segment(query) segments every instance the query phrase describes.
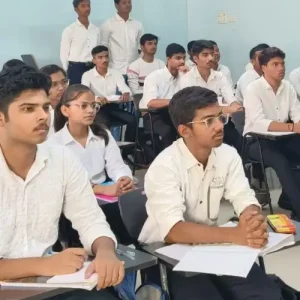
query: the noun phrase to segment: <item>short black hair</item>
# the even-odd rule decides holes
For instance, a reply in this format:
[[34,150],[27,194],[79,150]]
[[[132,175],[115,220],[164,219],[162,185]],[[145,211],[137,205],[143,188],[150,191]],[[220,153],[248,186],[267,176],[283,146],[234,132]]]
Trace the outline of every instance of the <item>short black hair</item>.
[[264,49],[261,53],[259,57],[259,62],[261,66],[266,65],[267,65],[270,60],[277,57],[281,58],[284,60],[286,56],[284,52],[278,48],[276,47],[271,47]]
[[94,56],[100,53],[105,51],[109,51],[107,47],[102,45],[98,45],[100,46],[97,46],[93,48],[91,53],[92,55],[93,56]]
[[86,0],[73,0],[73,4],[74,8],[78,8],[79,4],[84,1]]
[[9,105],[24,92],[30,90],[44,90],[48,96],[51,85],[51,81],[49,77],[41,72],[37,71],[33,68],[25,65],[26,66],[19,66],[13,67],[6,71],[0,73],[0,111],[4,113],[7,117],[8,109]]
[[215,41],[211,40],[208,41],[212,44],[214,45],[212,46],[217,46],[218,48],[218,45]]
[[215,50],[213,45],[210,41],[206,40],[199,40],[195,42],[192,48],[192,54],[197,56],[205,49]]
[[191,52],[193,46],[195,42],[195,40],[194,40],[192,41],[191,41],[187,44],[187,48],[188,52]]
[[270,47],[268,44],[261,43],[263,44],[259,44],[253,48],[251,50],[249,54],[250,59],[254,59],[255,57],[256,52],[261,51]]
[[49,75],[47,76],[51,76],[53,74],[57,74],[55,73],[61,72],[66,78],[67,76],[67,75],[64,69],[56,65],[52,64],[51,65],[47,65],[41,68],[40,71],[43,73]]
[[20,66],[24,66],[25,64],[22,60],[18,59],[13,59],[6,61],[3,65],[2,71],[6,71],[11,68],[13,67]]
[[181,53],[185,54],[186,52],[185,48],[182,46],[178,44],[174,43],[173,43],[169,45],[168,45],[166,49],[166,57],[171,58],[173,55]]
[[115,5],[116,4],[119,4],[120,2],[120,0],[114,0]]
[[185,125],[192,121],[195,116],[196,111],[214,104],[218,103],[217,94],[211,90],[197,86],[189,87],[183,89],[175,94],[171,100],[169,106],[169,114],[174,125],[177,130],[179,125]]
[[158,43],[158,37],[156,35],[152,34],[144,34],[140,39],[140,45],[144,46],[147,41],[151,41],[156,40]]

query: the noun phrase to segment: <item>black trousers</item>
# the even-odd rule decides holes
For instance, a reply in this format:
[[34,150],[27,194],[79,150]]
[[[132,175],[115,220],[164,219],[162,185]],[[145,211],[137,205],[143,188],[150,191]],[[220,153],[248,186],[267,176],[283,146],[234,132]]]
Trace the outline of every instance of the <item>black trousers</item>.
[[[255,264],[246,278],[235,277],[231,276],[221,276],[202,274],[191,277],[182,277],[179,273],[168,270],[168,278],[169,290],[172,300],[254,300],[281,300],[281,291],[276,285],[262,270],[259,266]],[[148,280],[153,282],[153,279],[146,274]],[[156,272],[156,276],[154,280],[159,278],[159,272]],[[151,268],[152,277],[154,275],[153,268]]]
[[70,85],[76,84],[80,84],[82,79],[83,74],[88,71],[92,69],[95,66],[91,63],[87,63],[73,62],[69,62],[69,64],[67,72],[67,76],[70,82]]
[[125,141],[130,142],[134,142],[135,140],[136,128],[136,119],[134,115],[124,110],[119,107],[119,104],[113,103],[109,104],[107,104],[103,106],[97,114],[96,118],[96,122],[100,122],[104,124],[109,128],[113,125],[114,122],[119,123],[119,122],[127,125],[126,131],[125,134]]
[[224,143],[234,147],[238,152],[240,155],[241,153],[243,139],[242,137],[236,129],[234,123],[233,123],[230,118],[229,121],[224,127]]
[[[171,145],[176,139],[177,133],[175,128],[172,122],[167,108],[165,109],[160,109],[159,112],[151,113],[153,132],[161,138],[161,142],[158,148],[161,151]],[[150,132],[151,128],[151,121],[150,116],[148,113],[143,116],[145,130],[149,132]]]
[[120,299],[116,297],[113,292],[107,289],[99,291],[94,290],[92,291],[78,290],[74,290],[70,292],[53,297],[49,298],[49,300],[99,300],[116,300]]
[[[288,136],[281,140],[273,141],[262,139],[260,141],[263,156],[265,165],[274,169],[278,177],[284,191],[290,201],[294,211],[299,218],[300,216],[300,175],[297,179],[291,165],[300,164],[300,136],[296,135],[292,135],[294,136]],[[253,144],[249,146],[249,153],[250,157],[256,160],[259,160],[259,147],[257,143],[253,143]]]

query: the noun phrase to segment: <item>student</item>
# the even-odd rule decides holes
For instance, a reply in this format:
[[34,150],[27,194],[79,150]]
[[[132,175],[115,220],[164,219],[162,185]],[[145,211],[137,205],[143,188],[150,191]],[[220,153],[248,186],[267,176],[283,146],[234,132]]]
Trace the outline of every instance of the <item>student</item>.
[[148,75],[145,80],[143,97],[140,103],[140,109],[153,109],[157,111],[151,113],[151,119],[150,117],[149,113],[143,114],[144,126],[149,132],[151,129],[151,121],[152,119],[152,124],[154,133],[160,136],[161,140],[160,146],[161,150],[171,145],[176,138],[176,131],[169,116],[167,108],[170,100],[179,89],[179,80],[183,74],[181,70],[186,71],[185,64],[186,51],[182,46],[174,43],[169,45],[166,50],[167,64],[163,69],[157,70]]
[[[192,49],[193,59],[197,66],[182,77],[180,81],[180,89],[191,86],[200,86],[214,91],[218,96],[220,102],[225,102],[228,106],[223,106],[223,112],[231,114],[243,108],[241,106],[235,99],[232,88],[223,73],[213,70],[212,67],[214,63],[214,52],[215,50],[213,45],[210,41],[204,40],[200,40],[195,42]],[[225,127],[225,136],[224,141],[228,144],[234,146],[239,151],[241,150],[242,140],[233,123],[230,121]]]
[[[132,176],[129,168],[123,161],[121,155],[120,150],[110,132],[100,125],[94,123],[94,119],[100,108],[100,104],[95,102],[95,96],[88,87],[80,84],[71,86],[67,89],[65,93],[56,109],[55,116],[55,128],[56,132],[50,139],[50,143],[54,142],[68,147],[81,161],[88,172],[89,179],[96,194],[102,194],[110,196],[119,196],[133,188]],[[102,185],[107,179],[106,173],[115,184],[106,186]]]
[[75,11],[78,15],[78,20],[66,28],[63,32],[61,42],[60,56],[63,68],[67,71],[68,77],[70,81],[70,85],[81,83],[82,74],[93,68],[91,50],[100,43],[100,31],[98,27],[90,23],[89,18],[91,11],[91,7],[90,0],[73,0],[73,4]]
[[190,41],[187,46],[188,54],[189,55],[186,59],[186,63],[185,61],[186,67],[187,65],[190,69],[195,66],[196,66],[195,62],[193,61],[192,48],[194,44],[197,41]]
[[250,62],[253,67],[244,73],[240,78],[237,83],[236,94],[236,99],[242,104],[244,100],[244,96],[246,89],[249,85],[251,83],[262,76],[262,72],[261,67],[259,63],[259,56],[262,51],[263,50],[270,47],[266,44],[260,44],[251,49],[250,54]]
[[43,67],[40,71],[45,74],[49,76],[51,80],[51,87],[49,91],[49,98],[51,106],[50,109],[50,126],[49,130],[48,137],[53,134],[55,133],[54,126],[54,110],[60,101],[61,98],[63,94],[69,83],[68,79],[66,77],[66,73],[63,69],[56,65],[48,65]]
[[140,22],[132,19],[130,15],[132,8],[132,0],[114,0],[115,6],[117,10],[117,15],[109,19],[101,26],[100,31],[101,45],[108,47],[110,54],[110,67],[119,71],[124,75],[126,75],[127,67],[139,57],[139,47],[140,39],[143,34],[143,27]]
[[9,60],[5,63],[4,64],[1,71],[2,72],[8,71],[10,68],[20,66],[24,66],[25,64],[22,60],[16,59],[12,59],[10,60]]
[[118,103],[109,103],[108,99],[109,97],[117,94],[117,91],[121,93],[120,101],[124,102],[128,102],[131,96],[131,92],[122,75],[119,71],[109,68],[108,69],[109,59],[109,55],[108,48],[104,46],[97,46],[92,50],[93,62],[95,66],[93,69],[85,73],[82,78],[82,84],[90,88],[92,92],[96,95],[98,101],[102,106],[97,116],[97,122],[102,122],[109,128],[114,121],[120,122],[126,124],[127,126],[125,134],[125,140],[129,142],[135,141],[135,135],[136,127],[134,115],[121,109]]
[[[245,94],[244,104],[246,115],[244,133],[255,132],[262,133],[271,132],[291,132],[300,133],[300,104],[297,98],[297,94],[292,84],[283,79],[285,75],[285,53],[275,47],[271,47],[262,51],[259,57],[259,62],[263,72],[263,76],[252,83],[248,87]],[[272,141],[263,139],[260,142],[265,165],[270,167],[275,170],[283,189],[289,200],[293,210],[293,217],[300,219],[300,201],[299,197],[300,191],[300,185],[299,178],[295,177],[291,165],[300,162],[299,148],[300,148],[300,135],[293,135],[291,136],[286,136],[285,139]],[[249,155],[256,160],[260,159],[258,145],[255,143],[249,147]],[[279,204],[281,207],[281,200]]]
[[227,79],[231,87],[233,88],[233,83],[230,69],[226,66],[219,63],[221,57],[219,48],[216,42],[214,41],[209,41],[213,44],[214,50],[214,54],[213,69],[216,71],[223,73],[223,74]]
[[[47,76],[29,67],[13,68],[0,76],[0,155],[1,171],[0,182],[2,199],[0,203],[0,214],[1,218],[0,239],[0,280],[7,280],[41,276],[49,277],[56,275],[73,273],[82,267],[88,253],[96,256],[86,273],[87,278],[93,273],[99,273],[98,287],[101,292],[91,292],[75,291],[62,295],[58,299],[116,299],[104,288],[120,283],[124,276],[124,265],[116,256],[115,252],[116,240],[107,223],[104,216],[95,199],[87,174],[79,162],[66,147],[56,146],[50,146],[44,142],[47,136],[50,101],[48,97],[50,82]],[[68,249],[58,254],[47,256],[58,236],[58,222],[62,212],[72,221],[72,225],[79,233],[84,249]]]
[[[235,149],[226,145],[222,144],[224,126],[228,120],[228,115],[222,113],[217,101],[217,94],[210,90],[199,87],[186,88],[175,94],[170,103],[169,110],[171,118],[181,137],[157,157],[148,170],[145,177],[145,192],[148,200],[146,205],[148,216],[140,235],[139,240],[143,243],[149,244],[159,242],[186,244],[201,244],[230,243],[248,246],[261,249],[268,241],[267,226],[254,193],[250,188],[244,172],[241,160]],[[172,299],[177,300],[187,299],[192,300],[220,299],[241,300],[251,299],[262,300],[270,299],[280,300],[280,291],[261,269],[255,264],[246,279],[237,277],[209,275],[203,274],[187,278],[169,270],[168,278]],[[227,199],[233,206],[240,219],[238,226],[234,228],[224,228],[214,226],[218,218],[221,198]],[[228,298],[223,298],[226,293]]]
[[298,97],[299,100],[300,98],[300,68],[295,68],[297,69],[292,70],[289,76],[289,81],[291,82],[295,89],[297,93]]
[[156,70],[164,68],[166,64],[161,60],[155,58],[156,50],[157,52],[158,37],[152,34],[145,34],[140,38],[140,43],[143,56],[139,58],[130,65],[127,70],[128,82],[130,88],[133,94],[134,95],[143,93],[143,89],[145,78],[151,73]]

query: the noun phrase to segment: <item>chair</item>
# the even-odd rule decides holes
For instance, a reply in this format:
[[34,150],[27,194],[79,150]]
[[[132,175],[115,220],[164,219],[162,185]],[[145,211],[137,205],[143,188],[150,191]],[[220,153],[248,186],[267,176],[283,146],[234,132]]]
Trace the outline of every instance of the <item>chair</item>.
[[[266,174],[266,170],[267,166],[265,166],[262,151],[261,145],[258,137],[253,135],[250,133],[245,136],[243,136],[245,121],[245,111],[240,111],[233,114],[232,117],[233,122],[237,130],[243,137],[242,148],[241,153],[243,164],[245,171],[245,173],[251,185],[251,174],[250,169],[251,165],[254,166],[260,166],[262,173],[262,178],[259,178],[260,184],[260,190],[256,191],[256,196],[260,203],[264,206],[269,204],[269,209],[271,214],[273,214],[273,210],[269,188]],[[254,142],[258,143],[260,157],[259,161],[250,158],[247,152],[249,145]],[[264,183],[264,190],[262,187],[262,180]]]
[[38,66],[35,59],[33,55],[29,54],[24,54],[22,55],[21,56],[21,57],[24,63],[29,66],[37,70],[39,70]]

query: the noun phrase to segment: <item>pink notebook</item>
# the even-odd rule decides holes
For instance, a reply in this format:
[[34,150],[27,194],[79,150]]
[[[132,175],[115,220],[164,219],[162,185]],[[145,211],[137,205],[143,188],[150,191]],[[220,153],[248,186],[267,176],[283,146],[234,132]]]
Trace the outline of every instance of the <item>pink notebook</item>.
[[118,197],[110,196],[99,194],[95,194],[97,199],[111,203],[114,203],[118,201]]

